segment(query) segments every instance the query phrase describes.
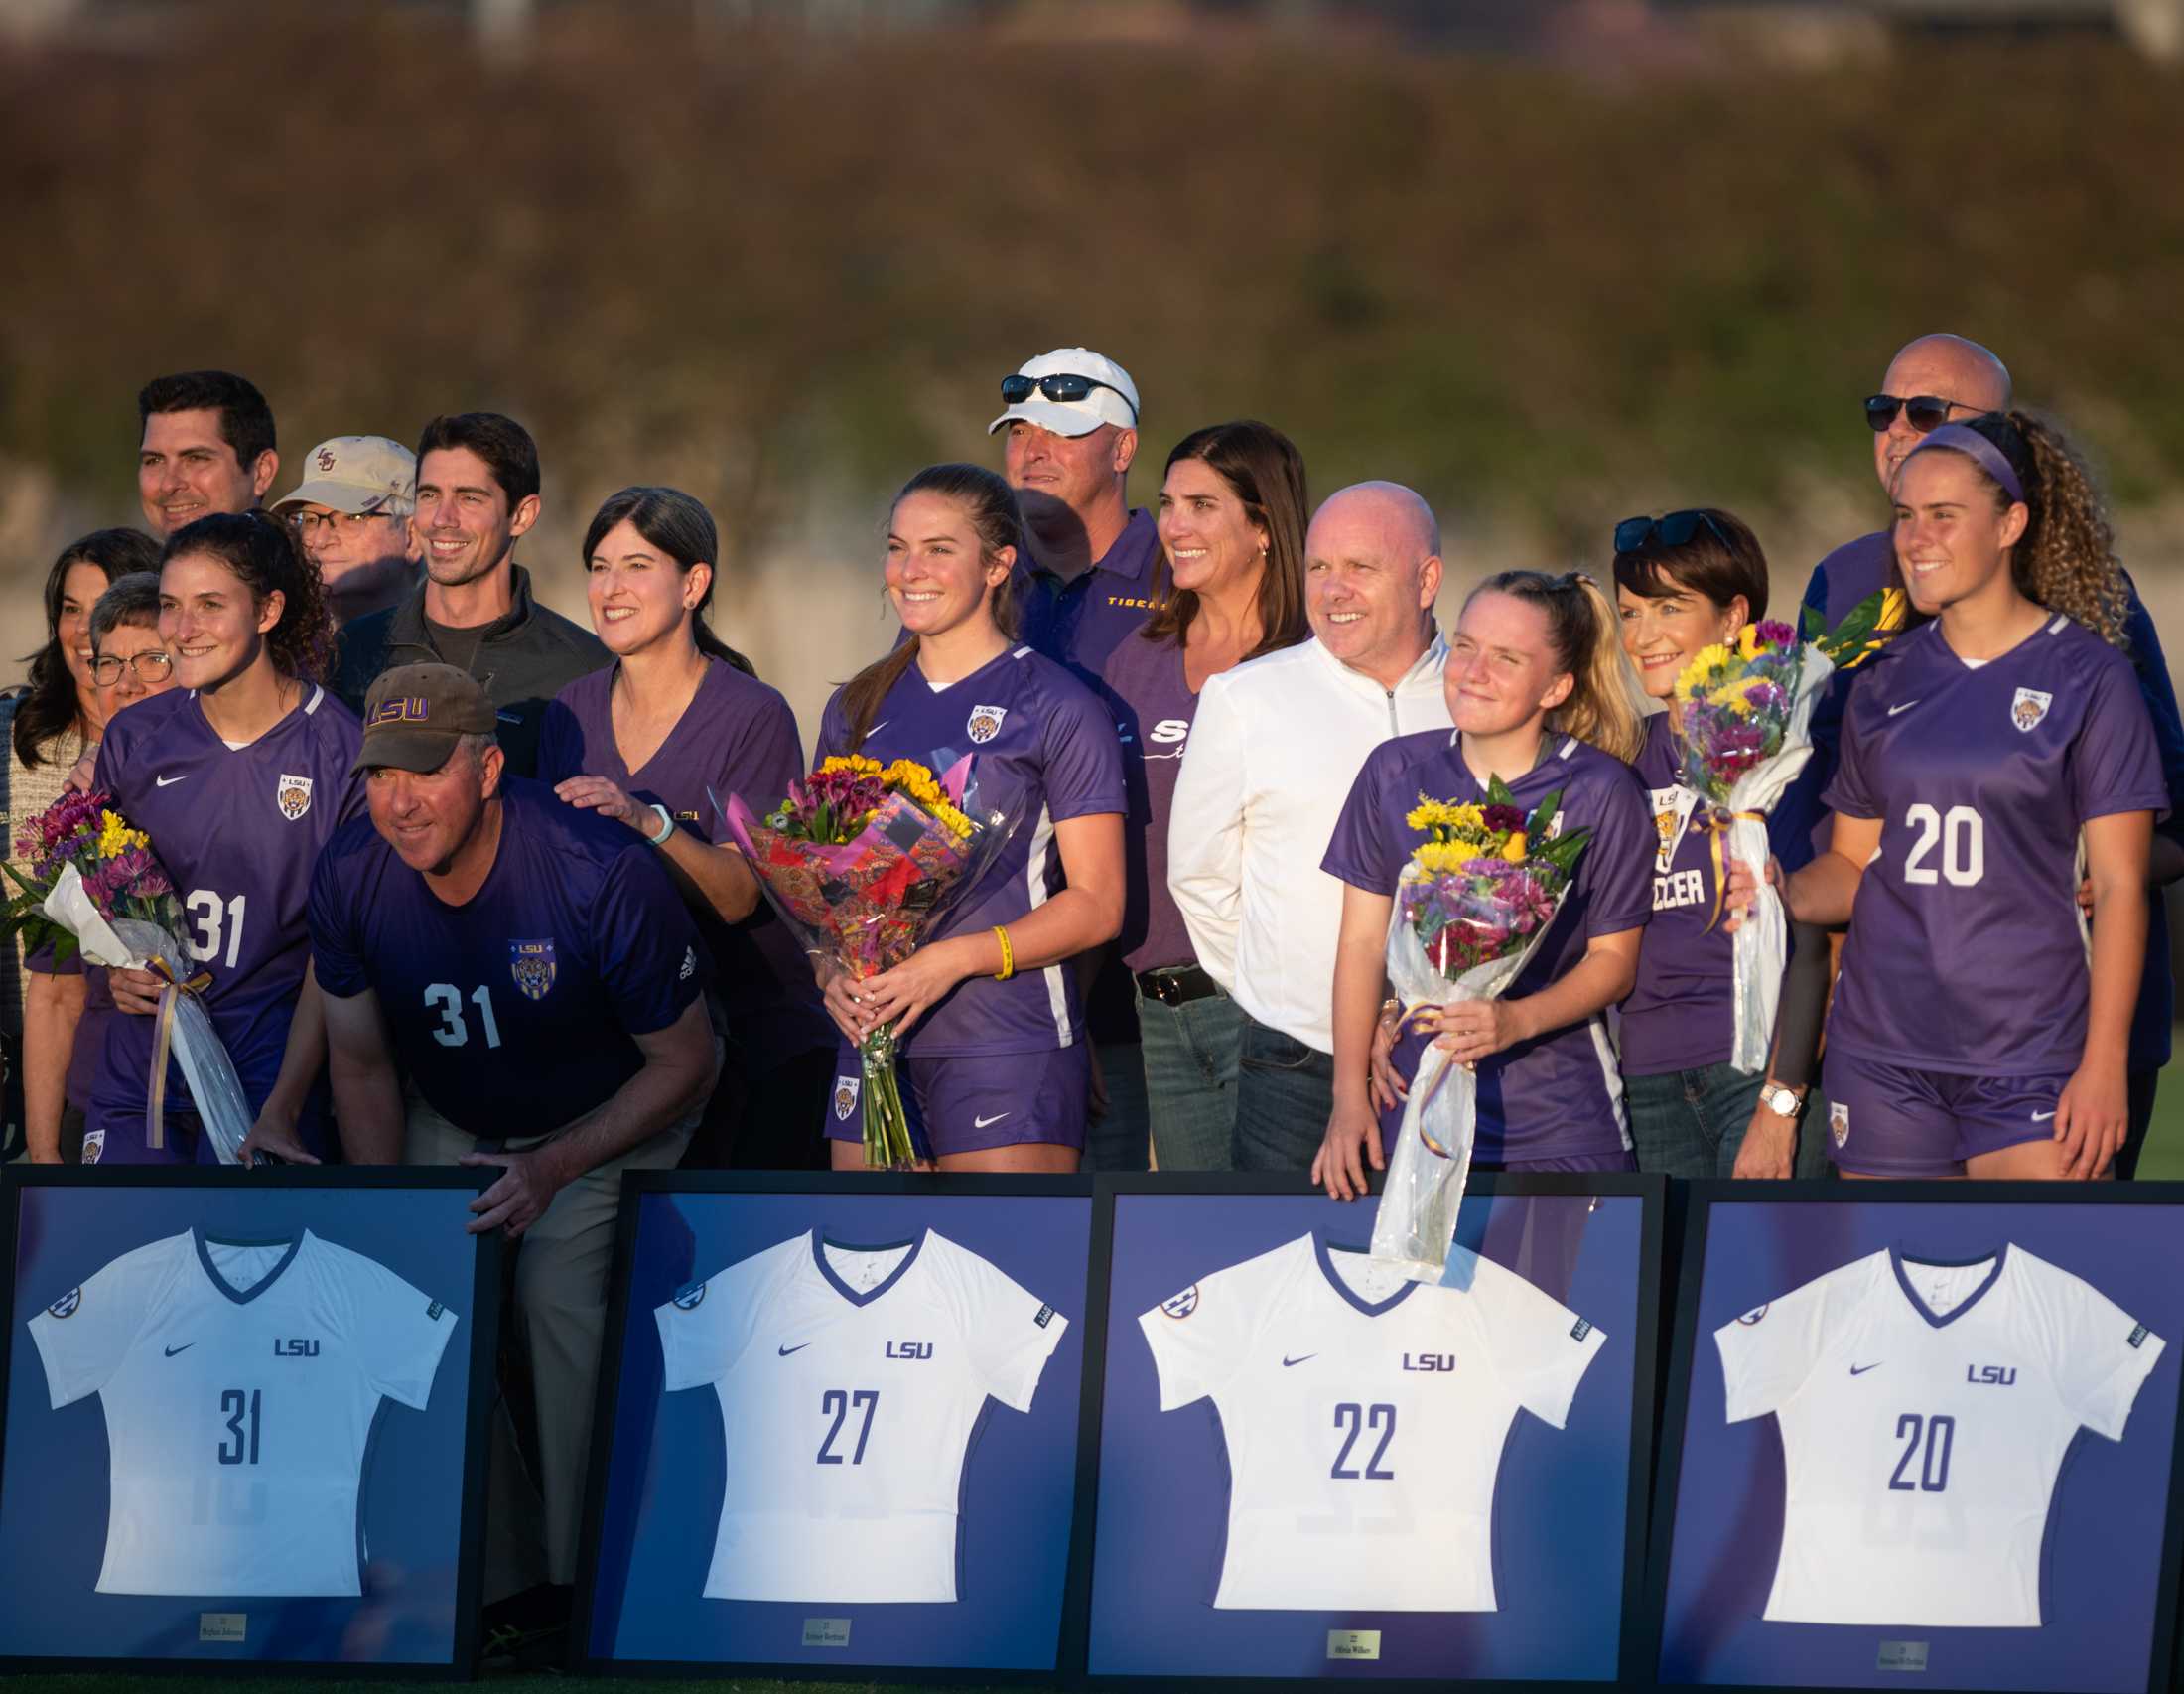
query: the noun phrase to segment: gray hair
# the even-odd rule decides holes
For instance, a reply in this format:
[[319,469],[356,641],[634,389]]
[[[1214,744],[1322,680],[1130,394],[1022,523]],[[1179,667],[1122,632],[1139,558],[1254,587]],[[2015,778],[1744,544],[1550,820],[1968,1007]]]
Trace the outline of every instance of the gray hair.
[[498,745],[495,736],[487,733],[466,732],[458,737],[455,751],[451,759],[457,754],[467,755],[475,772],[482,772],[485,753]]
[[156,629],[160,606],[160,577],[157,571],[139,571],[115,577],[94,604],[88,620],[89,639],[94,652],[100,649],[107,635],[119,625]]

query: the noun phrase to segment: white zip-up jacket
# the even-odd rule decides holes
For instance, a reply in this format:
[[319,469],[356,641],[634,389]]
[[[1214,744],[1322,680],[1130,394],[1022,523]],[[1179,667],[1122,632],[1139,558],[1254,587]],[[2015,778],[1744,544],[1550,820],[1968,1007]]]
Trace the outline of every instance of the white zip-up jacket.
[[1185,921],[1198,962],[1254,1019],[1331,1055],[1332,974],[1342,906],[1342,884],[1319,869],[1343,805],[1366,757],[1381,743],[1399,735],[1452,727],[1441,684],[1447,646],[1438,632],[1427,650],[1393,690],[1339,662],[1316,639],[1267,654],[1209,678],[1202,691],[1174,791],[1169,828],[1168,886]]

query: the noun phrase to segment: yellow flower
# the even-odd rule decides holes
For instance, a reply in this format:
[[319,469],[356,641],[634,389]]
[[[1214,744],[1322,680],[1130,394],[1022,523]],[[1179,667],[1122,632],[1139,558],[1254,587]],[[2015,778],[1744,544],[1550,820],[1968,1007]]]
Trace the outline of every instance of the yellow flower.
[[97,844],[97,854],[102,859],[113,858],[132,848],[150,848],[149,838],[145,833],[129,828],[119,815],[110,810],[102,810],[100,832]]
[[1427,842],[1413,851],[1412,858],[1425,870],[1435,873],[1459,871],[1467,863],[1478,856],[1474,850],[1456,844],[1437,842]]
[[1895,632],[1900,630],[1904,624],[1907,607],[1907,597],[1902,589],[1890,588],[1883,591],[1882,606],[1875,625],[1876,632]]
[[1737,655],[1748,662],[1758,656],[1759,648],[1756,624],[1747,623],[1740,629],[1737,639]]
[[1514,864],[1524,862],[1528,855],[1528,846],[1524,831],[1511,831],[1499,857],[1508,862]]
[[1703,648],[1691,661],[1678,677],[1674,686],[1674,697],[1678,702],[1689,703],[1696,695],[1704,697],[1715,672],[1730,665],[1730,653],[1725,645],[1715,643]]
[[829,756],[819,768],[822,773],[841,771],[879,776],[883,769],[877,761],[860,755]]

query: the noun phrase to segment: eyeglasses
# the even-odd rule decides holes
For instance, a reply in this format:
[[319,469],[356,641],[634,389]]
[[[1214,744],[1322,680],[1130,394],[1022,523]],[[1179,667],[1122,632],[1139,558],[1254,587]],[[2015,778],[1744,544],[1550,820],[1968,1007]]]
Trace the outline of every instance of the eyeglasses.
[[101,655],[93,659],[91,669],[94,680],[101,686],[112,687],[118,683],[125,667],[134,673],[140,681],[156,684],[165,680],[172,671],[174,660],[170,653],[157,649],[145,649],[125,659],[117,655]]
[[301,536],[307,539],[316,538],[323,530],[330,536],[341,528],[380,519],[402,521],[401,514],[384,511],[358,513],[299,511],[290,516],[291,527]]
[[1029,399],[1035,390],[1052,402],[1075,402],[1084,400],[1093,388],[1102,388],[1117,394],[1129,408],[1134,422],[1138,416],[1136,404],[1120,389],[1101,380],[1078,374],[1056,373],[1034,378],[1019,373],[1003,377],[1000,391],[1009,405],[1021,404]]
[[1680,547],[1688,544],[1703,526],[1725,547],[1731,547],[1731,542],[1706,510],[1694,508],[1669,513],[1658,519],[1645,515],[1634,516],[1617,523],[1613,532],[1613,546],[1617,554],[1634,552],[1656,541],[1668,547]]
[[1867,397],[1863,402],[1867,424],[1875,434],[1884,433],[1890,428],[1901,409],[1912,428],[1922,434],[1930,432],[1948,420],[1952,409],[1975,409],[1968,404],[1933,395],[1923,395],[1905,398],[1879,393]]

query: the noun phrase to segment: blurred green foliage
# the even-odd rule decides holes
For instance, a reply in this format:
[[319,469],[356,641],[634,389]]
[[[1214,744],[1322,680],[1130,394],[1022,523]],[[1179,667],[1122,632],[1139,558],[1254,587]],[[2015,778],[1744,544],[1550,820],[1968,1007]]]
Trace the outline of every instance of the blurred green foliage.
[[531,424],[565,512],[629,480],[678,482],[709,499],[747,550],[833,489],[870,489],[871,510],[916,462],[987,455],[996,378],[1033,351],[1083,341],[1128,363],[1147,397],[1145,456],[1216,417],[1262,415],[1298,439],[1320,492],[1365,474],[1409,480],[1437,501],[1553,535],[1591,534],[1602,511],[1718,500],[1777,510],[1870,476],[1856,404],[1909,334],[1947,326],[1994,345],[2028,395],[2085,433],[2124,502],[2157,496],[2184,467],[2184,342],[2168,326],[2184,284],[2184,136],[2176,77],[2099,44],[1938,45],[1823,71],[1715,66],[1612,77],[1360,44],[1217,32],[1107,46],[894,33],[863,40],[706,31],[701,8],[551,10],[522,64],[488,64],[451,12],[336,5],[249,10],[173,5],[102,45],[0,49],[7,260],[0,268],[0,454],[50,468],[65,491],[130,512],[131,396],[153,371],[217,363],[248,372],[273,398],[291,459],[321,435],[367,429],[409,438],[431,412],[491,405]]

